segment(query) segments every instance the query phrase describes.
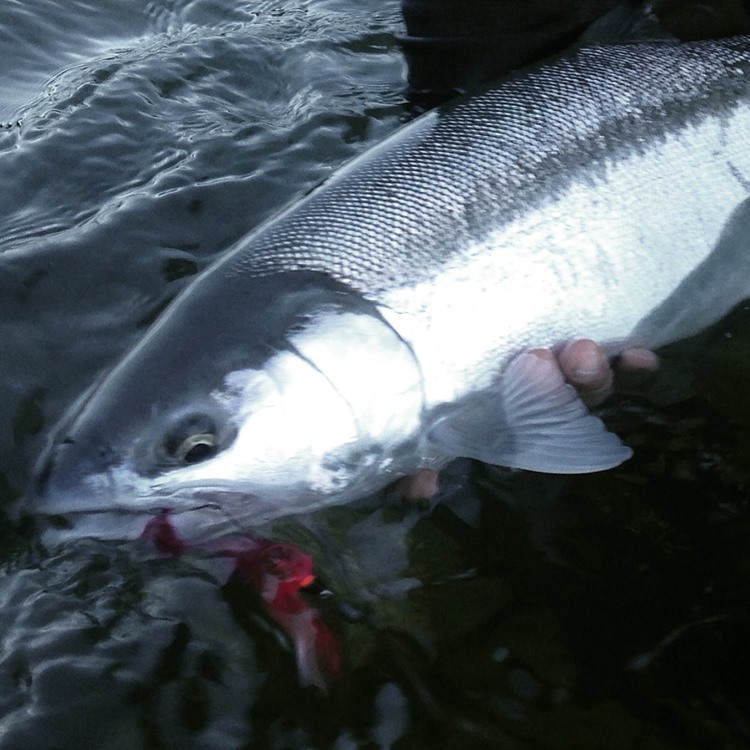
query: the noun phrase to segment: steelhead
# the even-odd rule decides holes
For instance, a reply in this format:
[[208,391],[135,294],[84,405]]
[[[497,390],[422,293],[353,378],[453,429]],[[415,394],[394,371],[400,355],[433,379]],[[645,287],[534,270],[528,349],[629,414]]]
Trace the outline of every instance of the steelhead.
[[148,518],[165,511],[186,526],[210,527],[221,519],[242,528],[366,495],[421,466],[439,467],[456,455],[535,471],[574,473],[604,470],[625,461],[632,452],[586,409],[555,367],[528,351],[583,337],[603,343],[610,354],[632,345],[654,348],[698,332],[750,294],[748,197],[750,193],[750,37],[691,43],[661,42],[591,46],[515,74],[485,92],[427,113],[343,168],[317,190],[250,234],[183,292],[139,343],[62,423],[40,463],[27,503],[32,513],[56,518],[57,535],[137,536]]

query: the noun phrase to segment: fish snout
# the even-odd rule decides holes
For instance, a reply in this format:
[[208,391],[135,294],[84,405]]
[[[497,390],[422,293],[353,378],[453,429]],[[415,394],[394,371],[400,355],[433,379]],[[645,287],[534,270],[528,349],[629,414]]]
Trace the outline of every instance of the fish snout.
[[110,473],[115,464],[115,453],[111,446],[102,441],[94,445],[88,445],[79,439],[68,435],[50,445],[40,458],[32,480],[27,501],[28,510],[34,514],[55,515],[106,510],[114,500],[113,486],[109,479]]

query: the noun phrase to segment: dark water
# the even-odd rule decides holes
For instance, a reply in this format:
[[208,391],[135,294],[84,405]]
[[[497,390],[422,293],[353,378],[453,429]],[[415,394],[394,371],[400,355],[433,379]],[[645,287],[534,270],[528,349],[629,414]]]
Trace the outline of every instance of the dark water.
[[[160,560],[142,546],[83,541],[49,554],[37,547],[33,530],[5,521],[0,530],[0,750],[99,748],[516,748],[750,748],[750,440],[750,308],[741,306],[711,332],[665,352],[663,372],[653,382],[618,394],[606,416],[638,452],[629,464],[605,475],[567,479],[507,473],[459,462],[447,474],[440,504],[408,508],[390,495],[278,524],[274,533],[312,553],[322,579],[360,618],[343,618],[338,607],[319,603],[344,645],[344,675],[328,694],[300,686],[290,646],[245,587],[219,585],[200,559]],[[395,36],[402,31],[398,3],[381,0],[275,1],[177,0],[2,0],[0,20],[0,497],[6,508],[22,493],[43,438],[65,408],[131,344],[189,278],[264,218],[314,185],[334,167],[392,131],[405,116],[405,72]]]

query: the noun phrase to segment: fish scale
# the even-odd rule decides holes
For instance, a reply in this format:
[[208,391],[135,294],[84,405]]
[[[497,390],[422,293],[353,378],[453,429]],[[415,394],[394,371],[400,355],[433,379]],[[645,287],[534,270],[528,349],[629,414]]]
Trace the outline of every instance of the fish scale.
[[299,204],[284,221],[273,220],[239,244],[225,264],[227,273],[258,276],[291,269],[328,272],[372,298],[389,288],[437,274],[454,254],[467,253],[492,229],[535,211],[552,195],[560,195],[570,184],[601,172],[601,162],[626,158],[670,134],[688,128],[707,117],[730,116],[738,98],[745,97],[750,58],[746,38],[718,42],[633,44],[582,48],[576,55],[513,77],[501,87],[424,116],[349,165]]

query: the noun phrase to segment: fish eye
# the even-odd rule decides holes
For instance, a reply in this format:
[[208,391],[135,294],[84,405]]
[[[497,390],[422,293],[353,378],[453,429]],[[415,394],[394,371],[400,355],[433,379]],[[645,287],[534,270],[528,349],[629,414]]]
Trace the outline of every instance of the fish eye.
[[193,464],[198,463],[214,456],[218,450],[217,430],[213,420],[206,415],[197,414],[184,417],[174,424],[170,429],[162,442],[162,450],[169,460],[183,464]]
[[177,457],[186,463],[190,464],[197,463],[211,457],[216,453],[215,436],[206,433],[193,435],[185,439],[178,449],[177,453]]

